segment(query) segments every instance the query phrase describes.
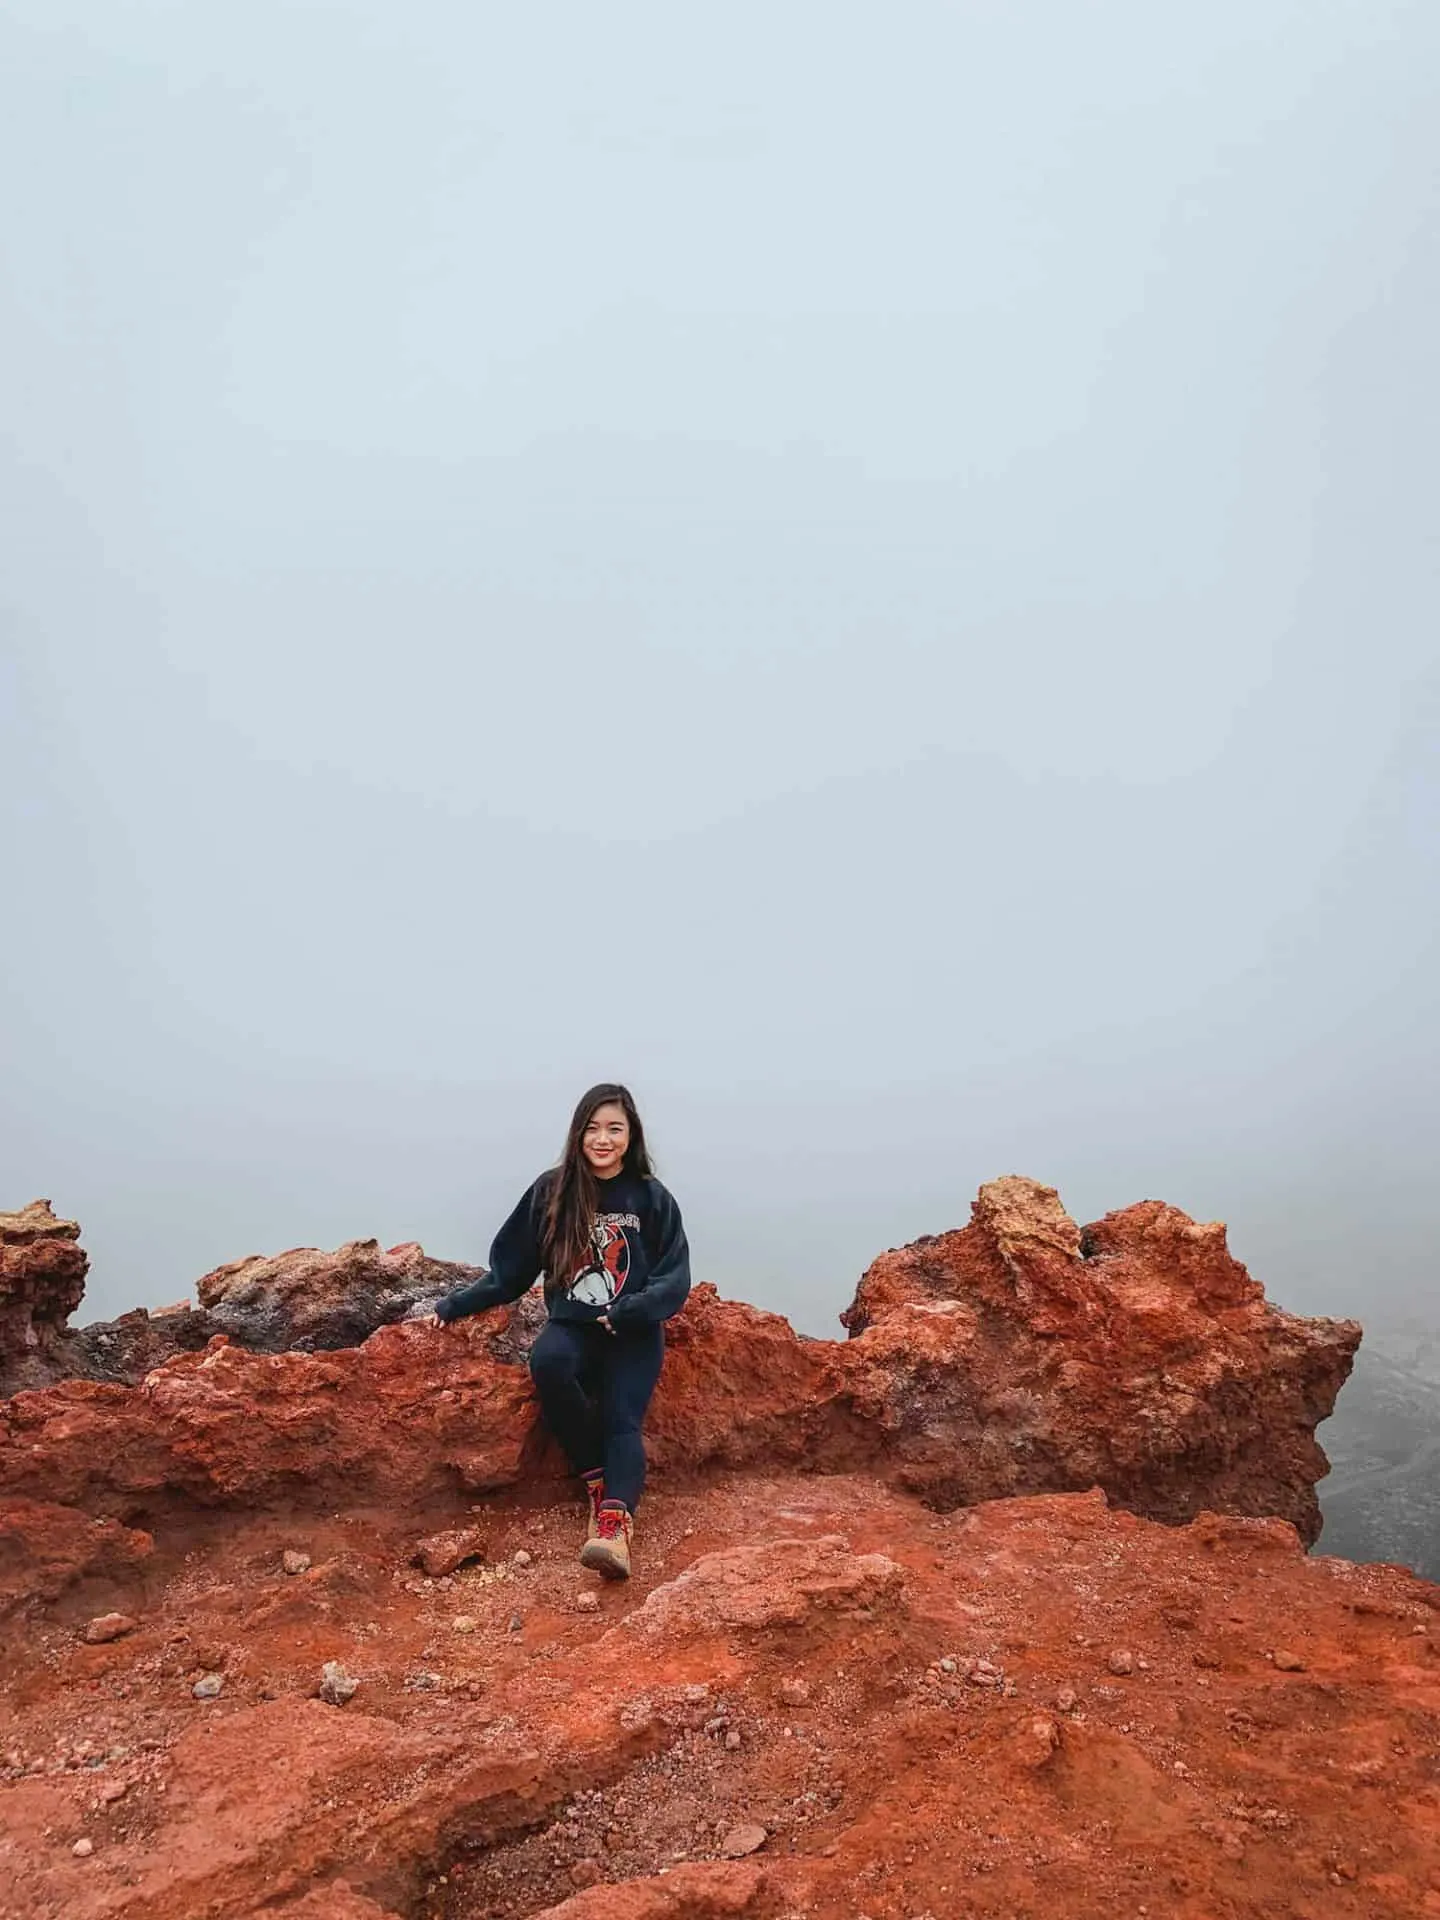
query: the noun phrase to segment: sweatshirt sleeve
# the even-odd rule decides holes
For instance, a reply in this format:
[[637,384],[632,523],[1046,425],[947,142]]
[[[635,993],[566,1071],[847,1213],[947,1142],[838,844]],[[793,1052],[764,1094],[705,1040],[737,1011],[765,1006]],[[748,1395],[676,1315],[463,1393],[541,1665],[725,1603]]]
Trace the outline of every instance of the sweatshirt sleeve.
[[654,1209],[651,1224],[653,1254],[647,1283],[635,1293],[622,1293],[609,1310],[608,1319],[617,1326],[667,1320],[683,1307],[691,1288],[689,1250],[678,1205],[668,1190],[655,1180],[651,1189]]
[[444,1323],[519,1299],[539,1277],[542,1261],[539,1232],[541,1181],[532,1184],[500,1229],[490,1249],[488,1272],[481,1278],[456,1289],[436,1302],[435,1311]]

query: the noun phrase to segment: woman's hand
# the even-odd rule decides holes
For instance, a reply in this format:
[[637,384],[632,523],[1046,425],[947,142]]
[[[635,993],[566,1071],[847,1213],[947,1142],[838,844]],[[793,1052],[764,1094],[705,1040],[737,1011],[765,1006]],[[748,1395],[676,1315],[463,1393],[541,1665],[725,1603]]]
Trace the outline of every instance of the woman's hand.
[[601,1314],[598,1319],[597,1324],[603,1328],[612,1337],[616,1335],[616,1330],[610,1320],[607,1312]]

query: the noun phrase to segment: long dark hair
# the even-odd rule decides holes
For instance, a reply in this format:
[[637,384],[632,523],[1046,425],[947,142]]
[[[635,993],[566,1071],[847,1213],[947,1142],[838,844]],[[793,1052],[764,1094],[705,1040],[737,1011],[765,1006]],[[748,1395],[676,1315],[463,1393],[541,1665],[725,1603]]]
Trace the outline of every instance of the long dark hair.
[[618,1084],[602,1083],[589,1089],[577,1104],[569,1126],[563,1153],[550,1185],[542,1241],[545,1272],[553,1284],[565,1286],[590,1263],[593,1255],[592,1230],[597,1204],[597,1181],[583,1153],[583,1135],[594,1113],[603,1105],[614,1103],[622,1108],[629,1124],[629,1141],[621,1170],[648,1178],[653,1172],[640,1117],[628,1088]]

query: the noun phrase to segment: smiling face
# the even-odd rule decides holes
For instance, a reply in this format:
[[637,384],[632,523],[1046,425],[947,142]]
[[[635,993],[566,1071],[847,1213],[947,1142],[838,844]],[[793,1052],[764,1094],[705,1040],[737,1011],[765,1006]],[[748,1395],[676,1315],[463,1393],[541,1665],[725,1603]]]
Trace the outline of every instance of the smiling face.
[[611,1177],[620,1171],[630,1142],[630,1127],[623,1107],[617,1102],[607,1102],[596,1109],[586,1124],[582,1137],[582,1149],[587,1163],[596,1176],[602,1179]]

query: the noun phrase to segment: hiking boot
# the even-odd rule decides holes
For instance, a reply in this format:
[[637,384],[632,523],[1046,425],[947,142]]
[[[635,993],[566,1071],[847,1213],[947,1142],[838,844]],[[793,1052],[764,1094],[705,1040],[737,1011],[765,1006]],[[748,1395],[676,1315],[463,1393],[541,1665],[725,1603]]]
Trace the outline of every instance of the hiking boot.
[[581,1564],[611,1580],[628,1579],[630,1572],[630,1545],[633,1529],[633,1518],[622,1502],[606,1499],[599,1507],[595,1537],[587,1542],[580,1554]]
[[599,1513],[604,1500],[604,1483],[603,1474],[595,1473],[582,1476],[582,1484],[584,1488],[587,1502],[587,1543],[594,1540],[598,1534]]

